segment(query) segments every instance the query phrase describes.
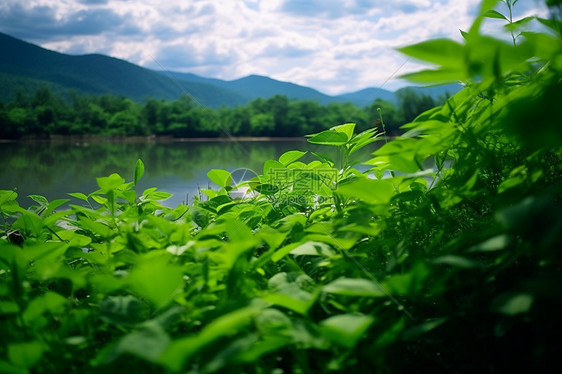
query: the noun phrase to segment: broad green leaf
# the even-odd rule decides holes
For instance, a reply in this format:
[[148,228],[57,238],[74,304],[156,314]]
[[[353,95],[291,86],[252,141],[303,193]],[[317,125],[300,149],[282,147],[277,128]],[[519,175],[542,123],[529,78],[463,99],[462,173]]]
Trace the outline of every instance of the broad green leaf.
[[39,341],[30,341],[32,342],[18,343],[12,343],[7,346],[7,352],[8,358],[12,364],[18,367],[29,369],[35,366],[41,359],[43,355],[44,349],[44,345]]
[[510,315],[514,315],[526,313],[529,311],[533,304],[534,299],[533,295],[526,293],[517,293],[515,294],[511,293],[509,294],[505,294],[496,299],[493,304],[492,307],[493,310],[500,313]]
[[510,31],[514,31],[518,28],[528,23],[536,18],[537,17],[530,16],[529,17],[525,17],[515,22],[504,25],[504,27]]
[[88,202],[88,196],[82,193],[68,193],[68,195],[85,201]]
[[230,185],[232,181],[232,177],[231,173],[225,170],[217,169],[211,169],[207,174],[208,178],[214,183],[219,186],[219,187],[224,188]]
[[429,70],[423,70],[418,72],[410,73],[399,76],[400,79],[404,79],[412,82],[419,83],[428,83],[441,84],[454,83],[466,80],[466,75],[465,70],[461,69],[451,68],[439,68],[441,69]]
[[21,367],[18,367],[11,364],[4,360],[0,360],[0,373],[7,374],[29,374],[28,370]]
[[349,140],[347,135],[342,132],[338,132],[334,130],[327,130],[314,135],[307,141],[310,143],[314,144],[329,145],[333,145],[337,146],[346,144]]
[[324,320],[319,323],[320,328],[323,334],[335,343],[343,346],[347,348],[353,348],[373,323],[375,319],[371,316],[360,314],[343,314],[331,317]]
[[509,236],[505,235],[498,235],[487,240],[470,248],[468,252],[488,252],[502,250],[507,247],[511,240]]
[[141,178],[144,174],[145,168],[143,161],[140,159],[138,159],[135,166],[134,175],[134,184],[136,185]]
[[141,262],[134,267],[129,276],[128,281],[131,288],[136,294],[144,297],[151,301],[156,308],[162,308],[168,305],[180,290],[183,284],[183,272],[180,267],[168,263],[169,256],[158,255],[153,252],[145,257]]
[[109,200],[107,198],[100,196],[96,195],[92,195],[91,198],[96,202],[99,204],[103,205],[107,204]]
[[271,293],[261,297],[266,301],[276,305],[282,306],[303,315],[307,313],[310,308],[314,303],[318,295],[315,291],[315,285],[313,280],[305,274],[280,272],[269,279],[268,284]]
[[39,195],[28,195],[29,199],[30,198],[40,205],[40,206],[45,207],[49,204],[48,200],[43,196]]
[[502,19],[509,22],[509,20],[504,15],[493,9],[490,9],[484,13],[484,17],[489,18]]
[[306,154],[307,152],[298,151],[294,150],[296,151],[290,151],[286,152],[282,155],[279,158],[279,162],[285,166],[286,166],[298,160]]
[[50,202],[49,203],[46,208],[47,208],[43,214],[43,216],[47,216],[49,215],[56,209],[71,200],[67,199],[57,199]]
[[384,204],[388,203],[395,193],[395,190],[391,180],[376,180],[364,178],[343,184],[340,184],[336,190],[337,193],[346,198],[354,200],[360,200],[368,204]]
[[57,231],[57,235],[62,239],[68,241],[69,246],[81,247],[85,247],[89,245],[92,241],[90,237],[73,232],[75,231],[65,230]]
[[165,200],[173,196],[171,193],[158,191],[155,191],[148,194],[144,195],[143,195],[146,201],[147,200],[158,201]]
[[319,242],[307,242],[292,250],[290,253],[294,255],[298,255],[319,256],[326,257],[330,258],[335,256],[334,252],[329,245]]
[[263,171],[263,175],[267,177],[266,182],[269,183],[278,183],[282,182],[285,177],[286,171],[287,170],[284,164],[275,160],[267,160],[264,164]]
[[341,295],[350,296],[377,297],[384,297],[386,294],[381,286],[369,280],[360,278],[340,278],[322,287],[322,291],[324,292]]
[[303,244],[304,243],[298,242],[296,243],[292,243],[285,246],[277,250],[271,257],[271,258],[273,262],[277,262],[280,260],[296,248]]
[[23,232],[27,233],[35,237],[39,237],[41,235],[44,225],[42,220],[37,214],[27,211],[22,210],[22,214],[14,223],[12,227],[14,229],[18,229]]
[[344,133],[347,137],[348,141],[352,139],[354,131],[356,124],[354,123],[347,123],[337,126],[333,127],[330,129],[340,133]]
[[122,186],[124,183],[125,185],[125,181],[118,173],[114,173],[107,177],[96,178],[98,186],[99,186],[103,193],[107,193],[110,190],[112,190]]
[[292,330],[292,323],[290,318],[284,313],[277,309],[270,308],[263,310],[260,314],[255,317],[255,322],[256,326],[262,333],[266,333],[288,331]]
[[480,14],[484,14],[491,9],[495,7],[500,0],[483,0],[480,7]]
[[139,358],[150,362],[157,363],[160,357],[170,344],[171,339],[161,326],[153,321],[148,322],[150,323],[146,323],[136,330],[124,336],[118,343],[111,355],[106,358],[110,361],[115,357],[125,353],[130,354]]
[[24,321],[31,323],[35,320],[40,316],[46,312],[53,314],[60,314],[64,313],[65,309],[70,304],[68,300],[62,296],[56,293],[52,292],[48,292],[43,295],[37,297],[32,300],[27,307],[22,316]]
[[471,269],[476,268],[482,265],[477,262],[469,259],[465,257],[453,255],[445,255],[434,259],[432,262],[438,264],[444,264],[466,269]]
[[451,40],[445,39],[436,39],[408,46],[398,49],[402,53],[420,60],[430,62],[444,67],[456,69],[461,68],[464,63],[464,46]]
[[18,313],[20,309],[18,304],[16,302],[10,301],[0,301],[0,315],[13,314],[14,314]]

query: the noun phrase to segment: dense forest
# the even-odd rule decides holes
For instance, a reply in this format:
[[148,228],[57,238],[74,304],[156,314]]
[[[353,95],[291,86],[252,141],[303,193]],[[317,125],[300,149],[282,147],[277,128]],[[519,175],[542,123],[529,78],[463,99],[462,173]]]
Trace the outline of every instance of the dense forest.
[[411,121],[419,114],[437,104],[431,96],[417,93],[414,89],[399,90],[397,105],[379,98],[366,108],[359,108],[350,103],[333,103],[323,106],[315,101],[303,100],[289,100],[286,96],[278,95],[266,99],[260,98],[253,100],[248,106],[224,107],[217,110],[202,106],[186,94],[174,102],[152,99],[139,103],[124,97],[107,95],[99,96],[79,95],[73,92],[66,97],[53,93],[48,87],[40,87],[33,95],[20,91],[10,103],[0,103],[0,138],[19,138],[23,136],[75,135],[126,136],[145,136],[150,135],[180,137],[261,136],[301,136],[326,129],[336,123],[356,122],[359,129],[366,129],[373,126],[379,116],[377,109],[383,108],[388,133],[396,133],[401,125]]

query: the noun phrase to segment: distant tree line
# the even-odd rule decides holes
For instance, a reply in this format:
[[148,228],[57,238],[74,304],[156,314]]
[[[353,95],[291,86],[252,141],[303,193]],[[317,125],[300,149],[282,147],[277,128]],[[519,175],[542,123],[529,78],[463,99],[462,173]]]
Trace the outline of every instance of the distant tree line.
[[142,103],[135,102],[125,97],[107,95],[101,96],[90,96],[71,93],[66,97],[55,94],[47,87],[42,87],[30,95],[20,91],[12,101],[7,103],[0,102],[0,138],[20,138],[24,136],[74,135],[125,136],[145,136],[150,135],[180,137],[259,136],[302,136],[320,131],[340,123],[355,122],[360,130],[380,125],[378,108],[381,108],[387,133],[396,134],[402,124],[412,121],[420,113],[438,104],[432,97],[418,94],[415,90],[408,89],[398,92],[398,105],[379,99],[374,100],[372,104],[364,108],[359,108],[350,103],[333,103],[323,106],[314,101],[290,100],[285,96],[277,95],[267,99],[256,99],[246,106],[226,107],[215,109],[200,106],[191,97],[183,96],[175,101],[149,99]]

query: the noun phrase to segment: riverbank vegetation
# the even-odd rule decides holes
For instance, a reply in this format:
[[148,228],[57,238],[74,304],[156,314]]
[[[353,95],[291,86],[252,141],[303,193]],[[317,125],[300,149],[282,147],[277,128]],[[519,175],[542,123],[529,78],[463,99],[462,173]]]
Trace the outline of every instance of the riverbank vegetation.
[[[512,20],[508,13],[504,18],[513,40],[505,41],[481,34],[483,20],[501,17],[493,8],[499,1],[483,1],[473,26],[464,33],[464,43],[438,39],[400,49],[407,55],[436,64],[436,68],[406,76],[417,82],[463,81],[467,87],[440,106],[426,111],[402,129],[406,132],[391,142],[373,128],[360,132],[354,123],[339,125],[309,136],[307,141],[337,150],[337,158],[293,150],[263,164],[263,174],[244,183],[246,198],[234,198],[233,176],[226,170],[210,170],[208,176],[216,188],[204,191],[210,199],[168,209],[159,203],[170,195],[153,188],[138,192],[135,187],[145,171],[141,160],[128,180],[117,174],[97,179],[99,190],[71,193],[83,202],[66,211],[55,211],[63,202],[32,196],[37,205],[27,210],[19,208],[16,191],[1,191],[2,237],[0,244],[0,371],[8,373],[101,372],[279,373],[414,372],[560,372],[560,307],[562,303],[562,129],[562,2],[548,1],[552,18]],[[371,167],[366,173],[354,169],[356,151],[376,140],[385,144],[363,163]],[[530,21],[546,26],[545,32],[522,32]],[[506,0],[510,10],[517,1]]]
[[145,136],[150,135],[184,138],[244,136],[296,137],[327,129],[335,123],[356,122],[361,129],[372,127],[378,118],[377,108],[384,108],[388,132],[398,133],[399,126],[412,120],[420,113],[435,106],[436,102],[433,98],[410,89],[399,92],[397,104],[377,99],[369,107],[359,108],[350,103],[333,103],[323,107],[315,101],[290,100],[285,96],[277,95],[267,99],[256,99],[246,106],[226,107],[217,110],[201,106],[186,94],[176,101],[169,101],[150,99],[143,103],[138,103],[126,98],[108,95],[92,96],[70,94],[68,98],[58,95],[43,86],[30,96],[21,91],[10,103],[0,103],[0,139],[16,139],[25,136],[47,137],[51,135]]

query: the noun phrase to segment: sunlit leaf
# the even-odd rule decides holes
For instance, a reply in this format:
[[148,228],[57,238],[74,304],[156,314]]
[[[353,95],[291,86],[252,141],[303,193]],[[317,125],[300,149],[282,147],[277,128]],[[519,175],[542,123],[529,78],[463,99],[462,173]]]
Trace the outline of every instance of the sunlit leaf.
[[353,348],[362,336],[374,322],[374,318],[371,316],[359,314],[345,314],[341,315],[337,315],[326,319],[319,323],[322,333],[335,343],[348,348]]
[[330,145],[342,145],[346,144],[349,140],[347,134],[342,132],[338,132],[333,130],[327,130],[322,132],[315,135],[308,139],[308,142],[313,144]]
[[96,178],[98,185],[103,192],[105,193],[110,190],[115,189],[122,186],[124,183],[125,185],[125,180],[118,174],[114,173],[107,177]]
[[358,179],[357,180],[347,183],[339,185],[336,190],[337,193],[347,198],[359,200],[369,204],[383,204],[388,203],[394,194],[395,190],[391,180]]
[[144,174],[145,168],[144,164],[141,159],[138,159],[135,166],[134,175],[134,184],[136,185],[141,178]]
[[464,62],[464,47],[460,44],[451,40],[445,39],[437,39],[423,42],[398,49],[402,53],[420,60],[429,62],[440,65],[444,67],[456,69],[462,67]]
[[286,166],[298,160],[306,154],[308,152],[296,151],[288,151],[279,157],[279,162],[284,165]]
[[509,21],[504,15],[495,10],[491,9],[484,13],[484,17],[489,18],[504,19],[502,20]]
[[326,285],[322,288],[323,292],[341,295],[350,296],[377,297],[384,297],[386,294],[379,284],[377,284],[369,280],[360,278],[338,278],[338,279]]
[[231,185],[232,180],[232,176],[231,173],[225,170],[217,169],[211,169],[207,174],[208,178],[214,183],[220,187],[223,188]]
[[530,310],[533,304],[534,299],[533,295],[526,293],[517,293],[515,294],[506,294],[502,295],[495,300],[492,306],[492,309],[500,313],[510,315],[514,315],[526,313]]

